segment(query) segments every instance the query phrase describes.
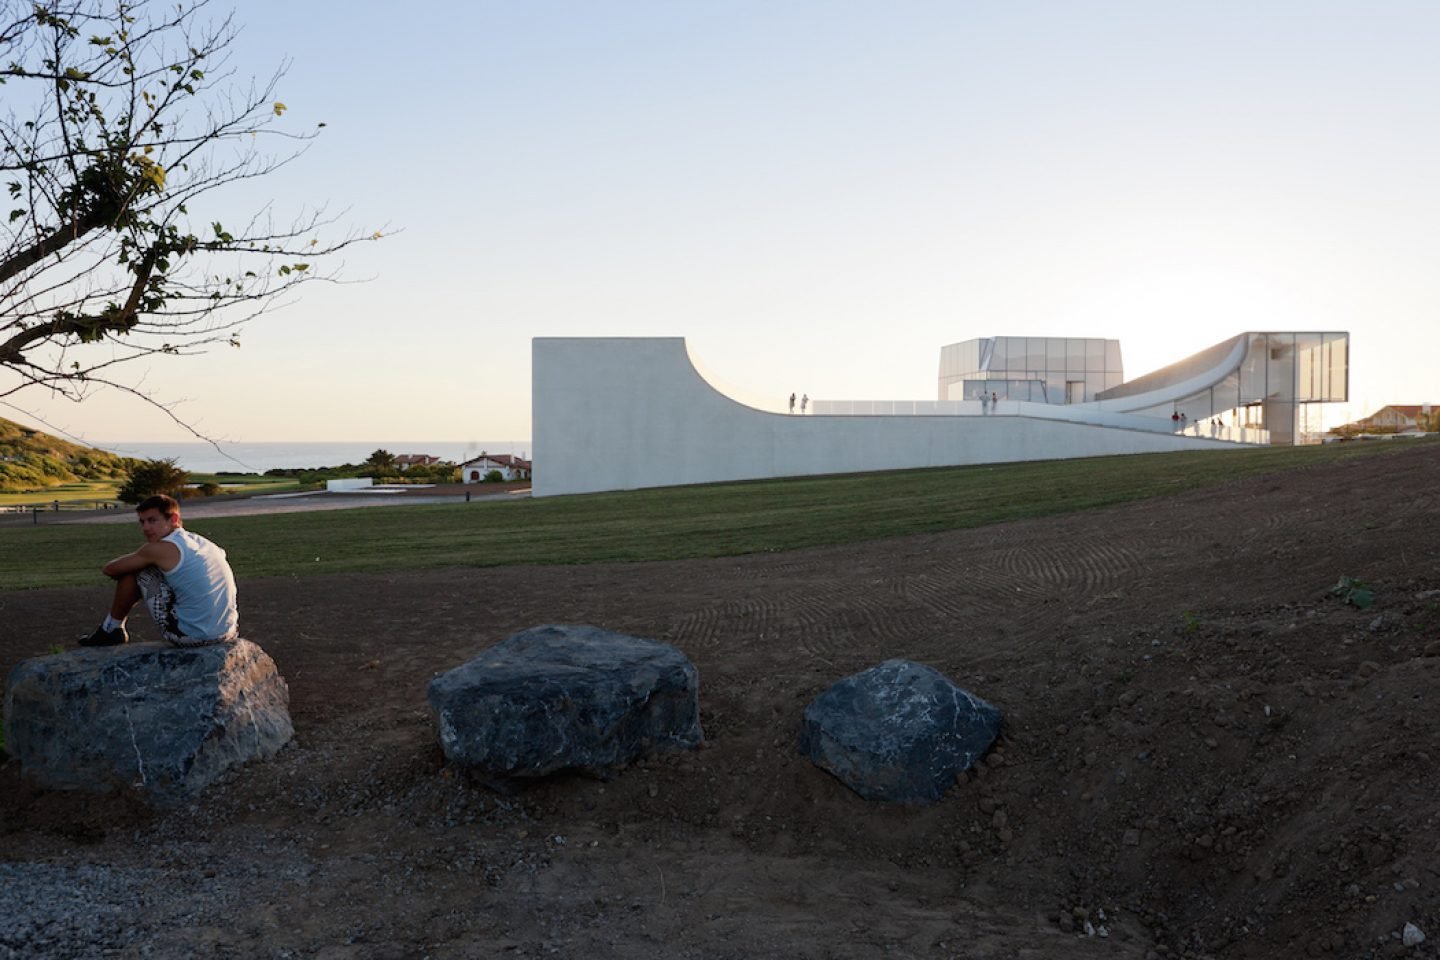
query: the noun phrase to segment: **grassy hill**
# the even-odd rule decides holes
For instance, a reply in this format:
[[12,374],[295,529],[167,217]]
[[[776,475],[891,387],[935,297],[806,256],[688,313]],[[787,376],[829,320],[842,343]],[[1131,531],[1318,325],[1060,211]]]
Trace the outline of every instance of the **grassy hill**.
[[104,451],[63,440],[40,431],[0,418],[0,493],[40,492],[65,483],[123,478],[133,460]]

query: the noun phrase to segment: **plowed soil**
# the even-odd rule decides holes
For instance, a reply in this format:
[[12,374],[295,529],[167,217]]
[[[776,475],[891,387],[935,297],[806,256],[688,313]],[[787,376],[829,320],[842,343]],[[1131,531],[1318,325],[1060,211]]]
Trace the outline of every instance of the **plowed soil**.
[[[1438,957],[1440,939],[1440,444],[1084,514],[794,553],[654,564],[451,570],[242,582],[243,633],[271,653],[289,682],[297,741],[273,760],[232,772],[191,808],[154,814],[128,798],[90,798],[35,790],[10,763],[0,770],[0,862],[46,870],[105,869],[189,894],[146,897],[137,885],[132,928],[94,945],[57,939],[52,955],[376,958],[538,956],[603,958]],[[424,691],[428,679],[519,629],[546,622],[589,623],[674,643],[699,666],[704,749],[644,762],[607,781],[560,776],[506,797],[467,782],[444,765]],[[832,681],[894,656],[925,662],[1003,709],[1007,721],[996,750],[938,803],[921,809],[868,804],[796,752],[801,710]],[[107,602],[104,583],[89,588],[0,593],[0,671],[91,629]],[[1364,610],[1330,591],[1343,575],[1365,582],[1374,598]],[[1409,948],[1399,938],[1409,922],[1429,937]]]

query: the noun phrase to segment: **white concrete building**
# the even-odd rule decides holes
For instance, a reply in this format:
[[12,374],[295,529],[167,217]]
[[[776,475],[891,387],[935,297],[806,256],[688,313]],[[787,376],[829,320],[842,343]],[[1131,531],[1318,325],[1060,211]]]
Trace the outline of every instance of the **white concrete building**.
[[[762,478],[1193,449],[1234,450],[1245,444],[1299,442],[1302,410],[1307,404],[1342,401],[1348,397],[1348,335],[1344,333],[1255,333],[1243,334],[1160,371],[1097,391],[1083,402],[1002,398],[993,406],[976,400],[815,402],[812,417],[788,416],[747,407],[718,392],[698,373],[681,338],[536,338],[533,343],[533,417],[536,496]],[[1056,368],[1012,367],[981,367],[1031,391],[1037,378],[1009,373]],[[1119,368],[1118,342],[1097,340],[1105,349],[1098,373],[1111,378],[1109,344],[1115,344],[1114,365]],[[1083,396],[1104,381],[1084,380]],[[1091,340],[1082,343],[1088,371]],[[1041,341],[1048,361],[1052,338]],[[1031,338],[1008,338],[1024,343],[1028,357]],[[941,391],[948,391],[942,358]],[[1067,385],[1067,399],[1080,391]]]
[[[1005,399],[984,408],[978,400],[819,402],[812,416],[793,416],[749,408],[716,391],[696,370],[682,338],[536,338],[533,342],[533,458],[539,465],[532,495],[539,496],[765,478],[1196,449],[1223,451],[1275,440],[1270,428],[1293,443],[1299,405],[1344,399],[1348,388],[1348,335],[1249,333],[1143,378],[1102,391],[1090,402],[1067,404]],[[1169,419],[1183,408],[1187,415],[1184,433]],[[1223,410],[1232,414],[1222,429],[1219,424]]]

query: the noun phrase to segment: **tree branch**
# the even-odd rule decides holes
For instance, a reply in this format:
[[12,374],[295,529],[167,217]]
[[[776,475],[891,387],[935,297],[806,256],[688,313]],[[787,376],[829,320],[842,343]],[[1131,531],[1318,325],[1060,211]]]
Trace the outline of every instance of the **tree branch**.
[[0,283],[7,281],[44,259],[77,242],[105,223],[103,218],[91,212],[55,230],[28,248],[0,263]]

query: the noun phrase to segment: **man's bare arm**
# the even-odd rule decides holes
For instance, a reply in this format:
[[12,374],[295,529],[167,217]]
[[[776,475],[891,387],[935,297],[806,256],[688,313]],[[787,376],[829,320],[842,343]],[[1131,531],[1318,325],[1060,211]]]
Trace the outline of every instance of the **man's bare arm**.
[[165,571],[173,570],[180,560],[180,551],[174,544],[161,541],[146,543],[132,553],[114,559],[101,568],[105,576],[116,578],[138,572],[146,567],[154,565]]

